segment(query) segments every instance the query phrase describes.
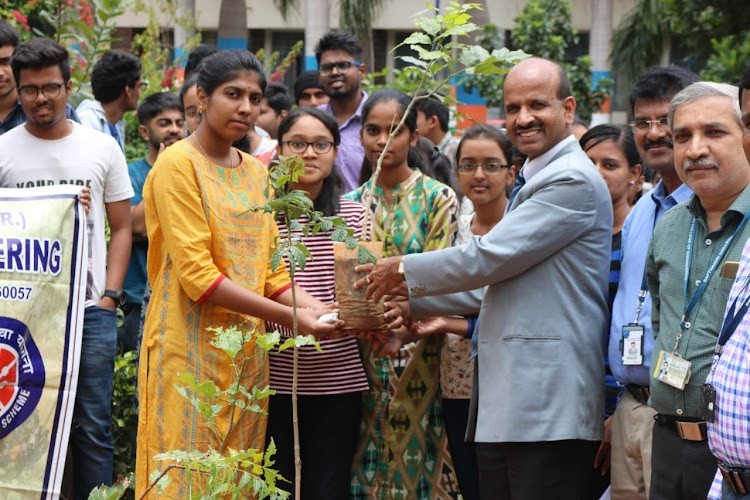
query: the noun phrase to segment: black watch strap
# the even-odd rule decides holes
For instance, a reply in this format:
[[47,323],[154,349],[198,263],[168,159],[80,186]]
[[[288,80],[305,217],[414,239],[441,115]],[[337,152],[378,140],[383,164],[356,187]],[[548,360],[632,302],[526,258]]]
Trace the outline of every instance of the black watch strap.
[[115,301],[116,305],[122,305],[124,302],[124,295],[122,290],[117,290],[105,289],[103,293],[102,292],[102,297],[107,297],[111,298]]

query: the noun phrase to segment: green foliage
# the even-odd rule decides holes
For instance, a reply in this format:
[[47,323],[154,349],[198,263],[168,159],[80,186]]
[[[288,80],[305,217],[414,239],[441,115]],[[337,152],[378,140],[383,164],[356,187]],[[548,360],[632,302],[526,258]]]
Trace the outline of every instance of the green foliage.
[[265,74],[268,75],[270,81],[277,82],[281,81],[303,49],[304,45],[304,41],[299,41],[292,46],[290,50],[284,58],[280,59],[280,54],[277,50],[267,56],[264,49],[260,49],[255,53],[258,58],[263,64]]
[[403,60],[422,71],[417,89],[422,90],[428,89],[427,94],[435,94],[457,76],[481,74],[487,75],[492,74],[502,75],[508,72],[509,67],[528,56],[521,51],[510,51],[504,48],[489,50],[479,45],[473,45],[462,42],[462,38],[475,32],[478,28],[472,21],[469,11],[480,8],[479,4],[471,3],[460,4],[453,2],[443,12],[431,6],[414,20],[418,30],[410,35],[395,48],[406,46],[416,53],[418,57],[408,56],[399,56]]
[[33,0],[29,1],[0,1],[0,18],[8,19],[19,31],[24,40],[37,36],[52,38],[70,50],[71,62],[71,80],[74,94],[71,101],[74,105],[84,98],[91,96],[90,83],[90,73],[93,65],[104,52],[110,49],[116,27],[115,22],[118,17],[123,14],[130,4],[130,0]]
[[560,62],[564,61],[567,49],[578,42],[578,36],[572,25],[572,16],[571,7],[568,2],[559,0],[532,0],[526,4],[524,8],[514,21],[514,28],[511,35],[514,45],[537,56]]
[[[628,79],[633,80],[647,67],[659,62],[663,53],[671,47],[679,47],[684,56],[683,62],[689,62],[691,67],[714,78],[729,74],[738,65],[744,51],[741,47],[736,54],[725,54],[726,49],[733,53],[735,43],[742,46],[750,21],[750,11],[745,0],[638,0],[632,11],[624,18],[614,31],[611,56],[612,64]],[[736,81],[741,73],[735,73],[723,81]]]
[[[291,229],[300,228],[305,236],[328,231],[334,241],[345,242],[348,248],[352,249],[358,246],[353,229],[349,228],[344,220],[337,216],[325,216],[320,212],[314,210],[313,203],[304,191],[292,189],[292,184],[297,182],[300,175],[304,174],[304,162],[299,155],[286,157],[280,156],[272,166],[269,172],[269,187],[273,192],[267,192],[268,203],[250,207],[247,211],[259,211],[267,213],[280,213],[285,219],[287,227]],[[286,241],[278,242],[277,247],[271,258],[272,269],[278,268],[283,257],[287,257],[292,271],[297,269],[304,270],[307,260],[312,256],[303,243],[290,238]],[[360,263],[376,262],[375,257],[363,247],[360,247]],[[306,216],[309,220],[302,225],[299,220]]]
[[725,82],[736,82],[750,63],[750,32],[746,32],[742,34],[733,35],[711,40],[712,52],[703,70],[700,74],[702,80]]
[[527,3],[522,11],[515,19],[515,24],[511,35],[514,45],[524,51],[560,63],[567,72],[571,85],[571,91],[577,102],[577,115],[587,122],[593,113],[598,110],[607,98],[611,90],[611,80],[601,80],[592,88],[591,60],[587,55],[568,62],[565,57],[567,49],[578,42],[578,35],[572,24],[572,14],[569,2],[562,0],[532,0]]
[[[655,21],[667,25],[672,29],[674,45],[679,45],[690,53],[689,57],[695,68],[703,68],[707,60],[713,55],[717,55],[716,48],[712,42],[714,38],[720,40],[725,37],[744,36],[750,24],[750,11],[746,0],[663,0],[663,17]],[[731,81],[735,81],[740,75],[733,76]]]
[[[257,449],[241,450],[229,450],[226,455],[212,449],[207,452],[189,451],[174,451],[155,455],[155,459],[172,463],[177,468],[185,470],[188,481],[198,477],[201,484],[200,492],[190,492],[187,497],[194,500],[226,497],[234,499],[248,498],[269,499],[286,499],[290,494],[277,488],[278,481],[288,481],[279,475],[273,467],[276,450],[275,444],[272,440],[265,453]],[[160,477],[155,475],[151,481],[157,481],[156,491],[162,494],[170,482],[168,474]]]
[[133,476],[131,472],[127,477],[122,478],[113,485],[111,486],[101,486],[97,487],[89,493],[88,500],[118,500],[133,491]]
[[112,420],[111,424],[112,442],[114,453],[114,472],[116,476],[126,476],[135,469],[135,438],[137,429],[137,412],[135,407],[136,387],[136,362],[138,354],[135,350],[119,355],[115,358],[114,379],[112,401]]
[[[392,70],[392,80],[385,84],[385,79],[389,72],[386,68],[377,72],[368,72],[362,81],[362,86],[365,91],[372,93],[378,90],[388,88],[399,90],[409,95],[414,95],[419,88],[422,74],[422,71],[416,67],[407,66],[403,69],[396,68]],[[375,83],[377,82],[384,82],[384,83]]]
[[[478,74],[467,78],[463,82],[465,89],[469,92],[476,89],[481,97],[484,99],[488,107],[502,107],[503,90],[502,87],[504,78],[502,75],[494,74]],[[476,42],[486,50],[490,51],[502,48],[502,37],[499,30],[495,24],[487,24],[482,27],[480,32],[475,37]]]
[[[214,335],[211,345],[229,357],[229,365],[234,374],[234,381],[226,388],[219,387],[213,380],[198,380],[192,373],[183,373],[178,376],[181,385],[176,388],[204,418],[207,426],[219,443],[218,449],[212,447],[208,451],[176,450],[157,455],[154,459],[166,462],[165,470],[155,473],[151,479],[158,492],[162,492],[170,484],[169,471],[176,469],[184,471],[189,485],[198,484],[198,491],[189,491],[188,498],[213,498],[219,496],[227,496],[231,498],[287,498],[289,494],[275,487],[278,480],[284,480],[273,468],[274,463],[272,458],[276,451],[275,444],[271,444],[265,452],[257,449],[235,450],[225,446],[245,412],[265,413],[260,403],[274,393],[269,387],[248,389],[243,384],[243,375],[249,366],[256,363],[254,348],[249,347],[250,340],[255,336],[257,345],[267,350],[272,349],[278,340],[278,334],[257,335],[254,325],[249,331],[237,326],[208,328]],[[230,419],[217,419],[219,411],[230,409]]]
[[[177,76],[180,61],[172,61],[171,46],[167,43],[169,36],[167,27],[180,26],[188,32],[197,32],[196,21],[189,12],[181,16],[177,10],[177,3],[170,0],[133,0],[136,11],[148,13],[148,22],[145,30],[134,36],[131,51],[139,57],[142,63],[141,80],[149,84],[141,89],[141,99],[154,93],[164,91],[178,93],[182,82]],[[135,113],[125,113],[126,130],[125,151],[128,163],[145,157],[148,153],[148,145],[138,131],[139,123]],[[186,44],[182,47],[186,53],[201,42],[200,34],[196,34],[188,39]]]

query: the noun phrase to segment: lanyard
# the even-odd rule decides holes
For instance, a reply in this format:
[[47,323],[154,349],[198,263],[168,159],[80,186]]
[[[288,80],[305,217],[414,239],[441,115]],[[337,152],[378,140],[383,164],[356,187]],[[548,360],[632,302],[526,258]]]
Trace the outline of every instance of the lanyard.
[[677,337],[673,351],[676,352],[683,333],[692,326],[687,319],[694,306],[700,301],[716,269],[723,260],[736,235],[742,230],[747,221],[750,216],[750,211],[747,212],[733,233],[726,241],[714,259],[708,267],[704,276],[699,285],[694,292],[689,302],[687,296],[693,249],[698,219],[694,218],[691,224],[686,251],[684,280],[683,283],[683,295],[685,306],[684,312],[680,322],[680,331]]
[[750,283],[750,274],[745,280],[743,286],[738,293],[727,314],[723,323],[721,331],[715,350],[715,356],[718,358],[721,354],[723,347],[728,341],[736,330],[745,315],[750,307],[750,296],[744,300],[741,307],[735,312],[739,298],[746,289]]
[[[642,311],[648,291],[646,269],[644,269],[641,286],[638,295],[637,305],[636,309],[635,318],[632,324],[638,324],[640,315]],[[652,234],[658,221],[659,217],[659,206],[655,206]]]

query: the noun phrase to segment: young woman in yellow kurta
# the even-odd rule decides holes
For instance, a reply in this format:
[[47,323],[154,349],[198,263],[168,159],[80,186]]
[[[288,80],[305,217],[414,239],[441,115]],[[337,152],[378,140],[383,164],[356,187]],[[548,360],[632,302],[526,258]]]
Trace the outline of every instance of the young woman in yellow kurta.
[[[235,380],[227,356],[209,344],[213,336],[207,327],[241,324],[263,331],[265,320],[292,327],[290,280],[285,266],[274,270],[269,263],[278,231],[271,215],[246,211],[252,206],[266,202],[267,169],[255,159],[231,147],[232,142],[247,133],[257,117],[265,81],[259,61],[247,51],[223,51],[205,60],[198,81],[198,93],[204,115],[196,133],[163,151],[149,175],[144,188],[145,211],[149,240],[148,273],[153,290],[145,324],[139,371],[139,391],[140,407],[136,475],[136,496],[141,495],[149,485],[151,472],[164,469],[166,464],[152,459],[157,454],[172,450],[197,450],[218,449],[220,445],[199,413],[175,390],[180,373],[190,373],[199,381],[212,380],[223,389]],[[231,433],[226,449],[264,448],[266,417],[247,411]],[[317,323],[317,318],[325,312],[322,304],[297,288],[298,305],[310,308],[298,310],[299,331],[322,336],[333,333],[338,325]],[[243,375],[244,387],[266,387],[269,378],[267,355],[252,342],[245,348],[256,360]],[[185,498],[188,488],[182,471],[174,468],[169,474],[173,482],[167,493],[174,498]],[[226,430],[230,411],[222,411],[213,421]]]

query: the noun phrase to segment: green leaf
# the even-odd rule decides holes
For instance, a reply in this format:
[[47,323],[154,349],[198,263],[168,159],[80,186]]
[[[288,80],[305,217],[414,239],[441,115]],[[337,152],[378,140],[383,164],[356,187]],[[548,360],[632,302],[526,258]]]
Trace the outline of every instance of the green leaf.
[[333,231],[331,237],[334,241],[341,242],[345,241],[348,235],[346,230],[341,228],[338,228]]
[[299,335],[294,339],[296,347],[301,347],[311,345],[315,346],[318,351],[323,352],[319,345],[316,339],[313,335]]
[[234,326],[225,329],[221,328],[208,328],[208,330],[214,333],[214,337],[210,342],[212,346],[224,352],[229,357],[233,359],[235,358],[237,354],[243,347],[246,336],[243,331]]
[[421,32],[414,32],[405,39],[402,44],[406,45],[417,44],[432,45],[432,41],[430,37],[426,34]]
[[400,59],[405,62],[421,68],[425,70],[427,70],[429,63],[426,62],[411,56],[399,56]]
[[278,246],[273,253],[270,260],[271,268],[274,271],[278,269],[281,263],[284,253],[284,249]]
[[345,241],[346,248],[350,250],[352,250],[357,247],[359,243],[357,239],[353,237],[347,237]]
[[373,263],[373,264],[377,262],[377,258],[365,247],[360,245],[358,248],[358,260],[359,264]]
[[268,351],[276,347],[280,340],[280,333],[276,330],[271,332],[261,335],[256,336],[256,344],[261,348]]
[[430,51],[420,46],[415,45],[410,47],[417,52],[421,60],[431,61],[441,59],[445,60],[449,58],[449,55],[439,50]]
[[291,337],[293,338],[287,338],[279,347],[279,351],[283,351],[296,346],[295,338]]
[[461,64],[468,67],[474,66],[480,63],[491,56],[485,48],[475,45],[461,52],[460,59]]
[[415,26],[426,33],[428,35],[433,36],[433,37],[439,33],[442,27],[440,21],[436,18],[427,17],[423,17],[415,20]]
[[[167,473],[160,479],[156,486],[158,492],[164,492],[171,482],[171,479]],[[149,475],[149,483],[153,483],[161,473],[163,471],[155,470]]]

